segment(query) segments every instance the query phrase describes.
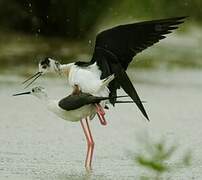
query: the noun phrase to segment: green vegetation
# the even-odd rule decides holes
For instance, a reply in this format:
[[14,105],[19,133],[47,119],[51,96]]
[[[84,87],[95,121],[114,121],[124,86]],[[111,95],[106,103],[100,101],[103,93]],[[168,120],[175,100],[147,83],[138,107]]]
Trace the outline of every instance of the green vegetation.
[[148,175],[141,176],[141,180],[148,180],[152,179],[157,180],[163,179],[163,175],[166,173],[172,174],[170,173],[177,170],[181,167],[186,167],[191,165],[191,163],[192,157],[190,152],[187,152],[181,155],[181,159],[175,160],[174,162],[170,163],[168,162],[173,161],[174,155],[179,152],[177,152],[177,146],[175,145],[168,145],[168,144],[164,139],[156,142],[144,142],[143,150],[138,154],[135,157],[135,162],[142,168],[149,170],[150,174]]
[[[64,62],[68,63],[68,61],[74,60],[83,56],[88,52],[88,50],[85,45],[82,44],[82,42],[73,41],[69,41],[63,40],[59,38],[52,38],[42,37],[27,35],[19,33],[4,32],[0,32],[0,55],[1,69],[2,69],[9,66],[11,67],[16,65],[21,66],[25,65],[28,66],[36,66],[37,62],[46,56],[51,57],[58,59],[62,62]],[[85,43],[88,44],[88,42]]]
[[[18,67],[24,65],[32,67],[36,65],[38,61],[47,56],[57,59],[63,63],[67,63],[78,60],[78,59],[87,61],[90,60],[93,49],[93,43],[89,43],[89,39],[85,39],[81,41],[77,41],[69,40],[53,37],[51,38],[39,36],[26,35],[21,33],[2,32],[0,35],[0,54],[1,70],[8,67],[17,67],[14,65],[18,64]],[[151,69],[163,67],[167,69],[172,69],[179,68],[184,69],[188,68],[201,69],[202,67],[202,63],[201,59],[202,55],[202,39],[199,35],[200,31],[190,31],[181,35],[175,34],[171,35],[166,39],[157,44],[153,47],[149,48],[142,53],[138,54],[135,58],[129,67],[140,68],[147,68]]]
[[202,16],[201,10],[202,2],[201,0],[177,0],[173,1],[161,0],[157,2],[154,0],[123,0],[125,1],[117,0],[118,1],[112,0],[59,0],[61,1],[53,0],[23,0],[19,1],[15,0],[0,0],[0,23],[1,27],[9,28],[10,29],[33,34],[39,34],[47,36],[54,36],[78,39],[82,37],[86,37],[86,34],[94,29],[98,22],[104,21],[106,26],[106,19],[113,23],[132,21],[136,19],[146,19],[167,17],[189,15],[191,20],[200,24]]
[[42,1],[36,0],[24,0],[20,1],[12,0],[0,0],[0,23],[1,27],[0,36],[0,53],[1,71],[6,67],[14,67],[23,65],[32,66],[41,59],[47,56],[52,57],[67,63],[78,59],[85,60],[90,59],[96,33],[101,30],[119,24],[151,19],[187,15],[191,17],[184,23],[176,33],[171,35],[165,40],[137,56],[131,65],[136,68],[158,68],[163,66],[168,69],[179,68],[202,68],[202,41],[200,29],[202,15],[201,10],[202,1],[196,0],[183,0],[169,1],[161,0],[157,3],[153,0],[128,0],[122,1],[108,0],[88,0],[84,1],[78,0],[63,0],[59,1],[53,0],[46,0]]

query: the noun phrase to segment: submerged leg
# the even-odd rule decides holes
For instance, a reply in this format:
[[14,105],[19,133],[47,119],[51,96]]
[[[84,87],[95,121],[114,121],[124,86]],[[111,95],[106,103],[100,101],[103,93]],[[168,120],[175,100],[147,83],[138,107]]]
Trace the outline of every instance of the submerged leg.
[[86,135],[87,143],[87,153],[86,157],[85,164],[86,169],[92,169],[92,160],[94,148],[94,143],[90,129],[89,122],[88,124],[88,119],[86,118],[84,122],[86,122],[86,128],[83,122],[82,121],[81,119],[80,123],[81,121],[81,125],[84,131],[85,137]]
[[104,110],[100,104],[95,104],[96,108],[97,115],[99,119],[101,124],[103,125],[107,125],[106,118],[105,120],[104,114],[105,116],[105,111]]

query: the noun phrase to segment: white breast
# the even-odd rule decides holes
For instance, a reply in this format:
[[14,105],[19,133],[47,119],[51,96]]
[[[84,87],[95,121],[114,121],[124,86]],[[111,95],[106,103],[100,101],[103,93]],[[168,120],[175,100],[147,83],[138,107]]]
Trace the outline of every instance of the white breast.
[[107,87],[105,87],[101,89],[100,88],[102,84],[102,81],[100,80],[101,72],[98,68],[96,64],[96,63],[92,65],[87,67],[82,68],[75,65],[73,66],[72,67],[69,74],[69,83],[71,86],[78,85],[80,88],[82,92],[89,93],[96,96],[105,96],[105,97],[109,95],[109,91]]

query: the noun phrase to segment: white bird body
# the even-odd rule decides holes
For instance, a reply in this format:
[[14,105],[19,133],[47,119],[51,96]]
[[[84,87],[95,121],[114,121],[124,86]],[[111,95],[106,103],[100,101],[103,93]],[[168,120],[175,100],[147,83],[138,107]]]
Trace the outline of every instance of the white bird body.
[[[54,113],[59,117],[67,121],[76,122],[80,121],[82,127],[84,131],[85,136],[86,136],[88,148],[86,157],[85,166],[87,168],[91,168],[94,147],[94,143],[90,129],[89,125],[88,120],[92,120],[96,114],[99,114],[100,120],[101,124],[106,125],[106,121],[104,117],[104,111],[100,109],[100,107],[98,104],[105,100],[109,98],[110,97],[103,97],[93,96],[88,93],[82,93],[82,92],[78,95],[70,95],[62,99],[58,100],[52,100],[48,98],[48,96],[45,91],[44,88],[40,87],[36,87],[31,89],[31,91],[20,93],[15,94],[12,96],[16,96],[28,94],[34,95],[36,97],[40,100],[47,106],[48,110]],[[106,82],[111,82],[109,81],[113,79],[113,76],[108,77],[101,86],[107,85]],[[121,97],[126,97],[124,96],[118,96]]]
[[[107,86],[114,78],[114,75],[112,75],[107,78],[102,80],[100,79],[101,73],[96,63],[86,67],[79,67],[73,63],[69,63],[71,64],[66,64],[60,65],[60,70],[64,76],[68,77],[68,83],[72,88],[76,85],[78,85],[79,88],[82,92],[91,94],[92,95],[102,97],[108,97],[110,92]],[[106,101],[103,101],[99,104],[103,107],[109,102],[107,99]]]
[[101,72],[96,64],[96,63],[86,67],[79,67],[73,63],[69,64],[63,65],[61,65],[61,71],[62,71],[64,75],[68,77],[68,84],[72,87],[76,86],[74,85],[78,85],[78,86],[82,92],[91,94],[97,96],[101,96],[105,97],[109,95],[109,89],[104,85],[103,87],[103,80],[100,79],[101,73]]
[[73,122],[77,122],[84,118],[85,118],[89,117],[91,121],[92,120],[96,114],[96,110],[95,106],[91,104],[89,105],[81,106],[83,107],[74,110],[68,111],[61,109],[58,105],[59,100],[48,100],[47,106],[48,110],[54,113],[61,118],[65,120]]

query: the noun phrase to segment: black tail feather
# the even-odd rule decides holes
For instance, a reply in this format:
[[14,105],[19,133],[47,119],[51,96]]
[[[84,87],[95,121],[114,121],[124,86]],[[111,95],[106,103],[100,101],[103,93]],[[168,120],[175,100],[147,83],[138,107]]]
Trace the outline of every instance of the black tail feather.
[[126,73],[123,69],[118,73],[120,74],[117,74],[116,79],[127,94],[131,97],[138,107],[143,114],[149,122],[149,118],[139,97],[136,90],[133,85]]

